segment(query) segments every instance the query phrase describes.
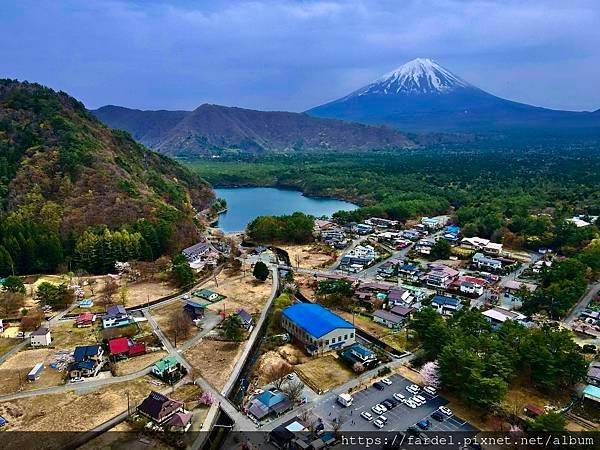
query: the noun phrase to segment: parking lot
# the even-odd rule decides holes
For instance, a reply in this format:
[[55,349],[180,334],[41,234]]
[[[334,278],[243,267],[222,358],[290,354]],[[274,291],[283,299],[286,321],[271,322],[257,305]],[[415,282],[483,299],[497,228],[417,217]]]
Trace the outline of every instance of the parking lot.
[[[404,388],[413,383],[399,375],[393,375],[389,377],[393,384],[381,391],[371,386],[352,395],[354,399],[352,406],[347,408],[336,402],[337,396],[330,396],[325,401],[315,405],[312,412],[331,424],[336,418],[344,422],[340,430],[347,431],[378,431],[372,421],[368,421],[359,415],[362,411],[366,411],[372,414],[374,418],[378,418],[376,414],[371,411],[371,407],[393,396],[394,393],[401,393],[407,398],[412,395]],[[446,405],[449,401],[439,396],[432,396],[423,391],[418,394],[426,398],[426,403],[413,410],[402,403],[383,414],[389,420],[381,431],[403,431],[424,419],[429,419],[431,423],[429,431],[477,431],[477,429],[463,420],[456,416],[448,417],[442,423],[430,417],[440,406]]]

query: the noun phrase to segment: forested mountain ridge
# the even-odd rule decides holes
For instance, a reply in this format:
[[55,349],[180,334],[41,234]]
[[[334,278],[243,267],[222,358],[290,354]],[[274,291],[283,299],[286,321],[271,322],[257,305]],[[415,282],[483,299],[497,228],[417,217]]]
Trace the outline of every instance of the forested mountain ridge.
[[58,93],[38,84],[0,79],[0,274],[51,271],[67,261],[78,261],[77,245],[82,245],[80,237],[86,230],[96,236],[109,235],[116,230],[123,233],[112,244],[108,258],[128,257],[149,259],[177,247],[191,243],[198,237],[193,220],[193,207],[202,208],[212,201],[214,194],[206,182],[177,163],[138,144],[126,133],[109,129],[86,110],[83,104],[62,92]]
[[259,154],[270,152],[355,151],[386,150],[399,150],[417,146],[404,134],[391,128],[312,117],[305,114],[276,111],[262,111],[208,104],[204,104],[192,111],[144,111],[109,105],[91,112],[110,127],[127,131],[140,142],[164,154],[185,157],[201,156],[226,153],[242,153]]

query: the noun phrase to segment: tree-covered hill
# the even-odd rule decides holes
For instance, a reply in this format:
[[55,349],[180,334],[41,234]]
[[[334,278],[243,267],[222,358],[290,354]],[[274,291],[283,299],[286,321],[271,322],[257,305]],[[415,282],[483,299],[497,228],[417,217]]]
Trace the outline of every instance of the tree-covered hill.
[[37,84],[0,79],[0,274],[51,271],[67,261],[78,262],[76,248],[82,235],[106,236],[106,231],[116,232],[103,250],[94,249],[94,253],[107,253],[106,258],[128,257],[149,259],[188,244],[197,239],[193,207],[202,208],[212,201],[214,194],[206,182],[177,163],[138,144],[126,133],[108,129],[86,110],[83,104],[63,92],[57,92]]

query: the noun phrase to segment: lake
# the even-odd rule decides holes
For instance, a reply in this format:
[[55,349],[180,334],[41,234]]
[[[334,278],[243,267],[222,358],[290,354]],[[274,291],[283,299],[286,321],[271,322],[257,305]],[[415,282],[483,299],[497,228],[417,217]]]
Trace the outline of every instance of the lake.
[[329,216],[340,210],[353,210],[359,207],[349,202],[326,198],[305,197],[300,191],[272,188],[263,188],[250,187],[246,188],[215,188],[216,196],[226,200],[228,210],[219,216],[218,227],[226,233],[244,231],[248,223],[258,216],[273,215],[289,215],[298,211],[317,217]]

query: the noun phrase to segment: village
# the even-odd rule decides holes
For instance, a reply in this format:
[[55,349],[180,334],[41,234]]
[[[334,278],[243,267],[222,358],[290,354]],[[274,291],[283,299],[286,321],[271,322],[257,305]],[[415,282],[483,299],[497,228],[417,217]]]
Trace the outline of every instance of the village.
[[[473,434],[496,429],[454,396],[440,390],[439,381],[425,370],[412,367],[419,344],[410,324],[416,312],[430,307],[448,321],[461,310],[479,309],[493,331],[509,320],[532,329],[548,323],[549,319],[520,313],[523,298],[538,289],[538,275],[556,261],[553,253],[543,248],[536,252],[515,251],[487,239],[463,236],[448,216],[435,216],[404,224],[376,217],[342,226],[326,218],[315,220],[314,243],[303,245],[249,246],[216,233],[181,252],[198,280],[182,289],[171,286],[160,273],[125,262],[115,264],[115,274],[96,277],[42,277],[27,283],[25,290],[31,293],[27,305],[32,311],[40,301],[40,284],[69,285],[75,300],[60,312],[39,303],[43,315],[33,322],[29,316],[0,319],[0,419],[3,430],[49,430],[58,420],[52,410],[67,408],[59,420],[71,431],[101,430],[130,432],[80,437],[87,448],[130,443],[140,439],[166,448],[199,447],[226,415],[234,424],[234,430],[262,430],[273,448],[322,448],[337,445],[340,431],[401,431],[416,436],[425,431],[460,431]],[[595,284],[569,316],[555,325],[574,331],[580,344],[595,351],[600,333],[600,298]],[[596,429],[598,417],[593,415],[600,400],[600,362],[591,362],[586,386],[582,387],[577,409],[567,414],[571,431]],[[565,398],[549,398],[527,389],[511,392],[517,416],[524,422],[564,407]],[[80,414],[92,402],[93,413]]]

